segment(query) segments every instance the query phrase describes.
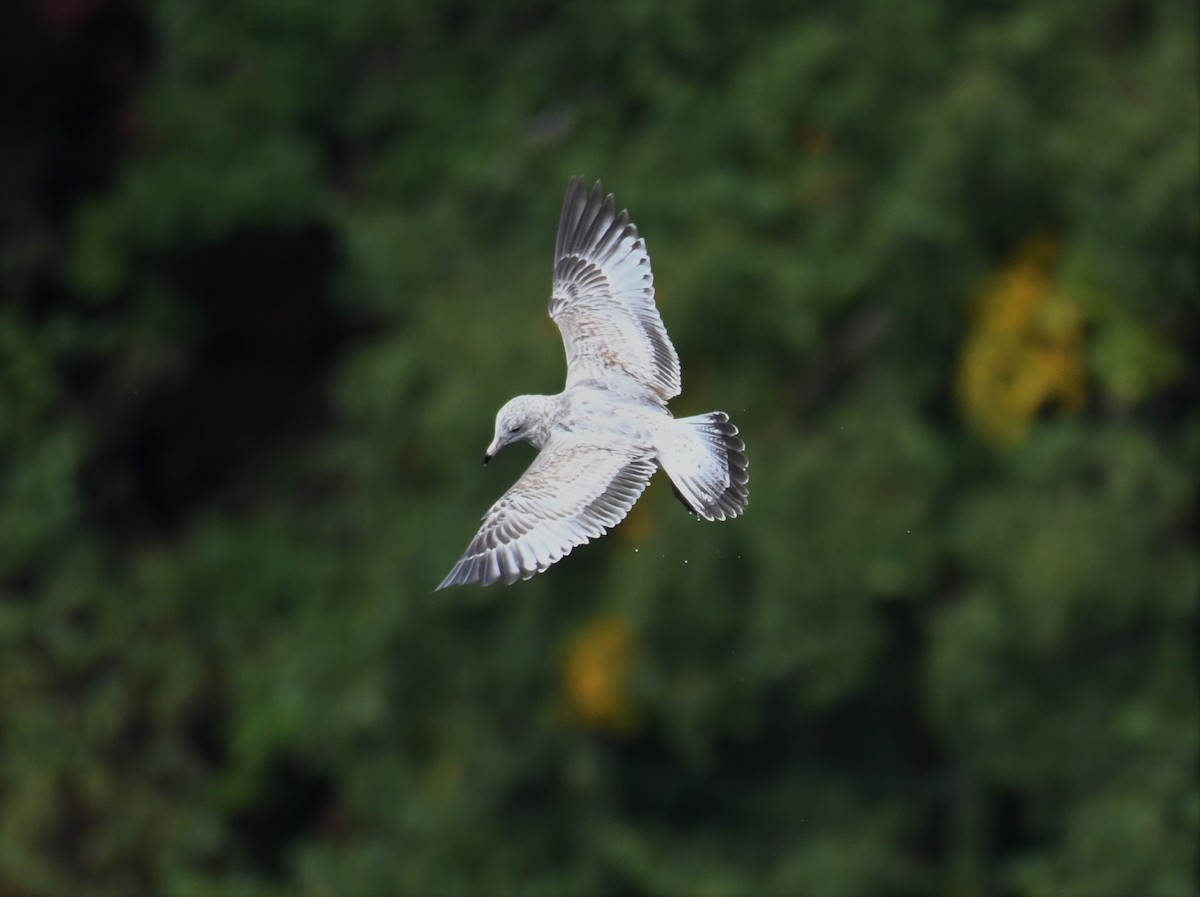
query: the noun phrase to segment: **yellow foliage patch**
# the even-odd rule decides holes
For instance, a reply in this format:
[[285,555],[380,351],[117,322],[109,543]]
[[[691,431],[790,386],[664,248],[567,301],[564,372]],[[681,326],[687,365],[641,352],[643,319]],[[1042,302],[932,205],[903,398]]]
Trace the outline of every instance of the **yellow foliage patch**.
[[637,643],[635,633],[627,621],[616,615],[598,617],[581,630],[569,643],[563,667],[563,679],[567,704],[572,717],[581,725],[618,732],[630,732],[636,727],[636,718],[629,697],[629,679],[637,655]]
[[970,329],[961,354],[957,383],[958,401],[968,421],[984,438],[1001,447],[1014,447],[1026,437],[1038,412],[1052,406],[1071,413],[1083,408],[1087,394],[1087,370],[1083,355],[1084,316],[1078,304],[1055,284],[1053,273],[1058,244],[1043,238],[1029,241],[981,294],[974,307]]

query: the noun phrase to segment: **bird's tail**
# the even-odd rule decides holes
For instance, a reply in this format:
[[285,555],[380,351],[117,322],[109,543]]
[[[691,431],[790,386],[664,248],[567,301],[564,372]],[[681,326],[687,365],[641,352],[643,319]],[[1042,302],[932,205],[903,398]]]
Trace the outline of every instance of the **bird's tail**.
[[709,520],[722,520],[740,515],[748,504],[748,463],[744,443],[738,436],[738,429],[724,412],[711,412],[705,414],[673,420],[656,441],[661,465],[671,479],[676,496],[691,511]]

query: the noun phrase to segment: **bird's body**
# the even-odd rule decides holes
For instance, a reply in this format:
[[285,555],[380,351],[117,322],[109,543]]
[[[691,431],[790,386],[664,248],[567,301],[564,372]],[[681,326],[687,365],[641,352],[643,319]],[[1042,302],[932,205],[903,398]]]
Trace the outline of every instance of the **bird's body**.
[[578,545],[599,536],[624,518],[660,465],[666,470],[681,501],[692,511],[712,521],[740,515],[747,503],[747,459],[737,430],[722,411],[676,420],[666,406],[681,390],[679,363],[653,301],[653,282],[645,246],[625,212],[615,214],[612,196],[603,197],[598,182],[588,194],[580,177],[569,183],[556,244],[555,276],[549,311],[561,330],[568,359],[567,387],[559,395],[523,395],[509,401],[497,414],[495,436],[485,455],[485,463],[506,444],[524,439],[541,451],[524,475],[490,509],[466,553],[440,586],[526,579],[552,565]]
[[584,427],[598,438],[603,434],[646,441],[652,428],[665,419],[672,419],[667,409],[631,391],[600,389],[590,383],[583,383],[553,395],[533,395],[517,397],[515,409],[529,421],[528,434],[523,438],[541,450],[553,433],[570,433]]

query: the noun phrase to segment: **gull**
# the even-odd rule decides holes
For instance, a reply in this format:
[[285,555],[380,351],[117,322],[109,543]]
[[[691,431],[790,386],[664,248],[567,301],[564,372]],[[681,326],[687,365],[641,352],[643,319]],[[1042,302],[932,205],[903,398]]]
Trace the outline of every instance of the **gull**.
[[568,182],[557,235],[549,313],[561,331],[567,358],[566,389],[555,395],[522,395],[507,402],[497,414],[493,440],[484,453],[485,465],[506,445],[524,439],[540,451],[528,469],[488,511],[466,551],[438,588],[474,583],[485,585],[528,579],[565,557],[577,546],[597,538],[624,519],[660,466],[669,477],[676,495],[689,511],[711,522],[739,516],[748,504],[748,462],[738,428],[720,411],[676,419],[666,405],[681,392],[680,363],[654,302],[654,285],[646,246],[626,211],[616,212],[613,195],[604,196],[599,181],[587,192],[582,176]]

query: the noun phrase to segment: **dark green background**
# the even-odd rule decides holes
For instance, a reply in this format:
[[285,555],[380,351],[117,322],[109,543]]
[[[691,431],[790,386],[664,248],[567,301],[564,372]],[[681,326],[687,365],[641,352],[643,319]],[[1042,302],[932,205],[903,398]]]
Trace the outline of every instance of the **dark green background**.
[[[1197,894],[1198,780],[1196,458],[1200,448],[1200,94],[1194,2],[508,2],[268,0],[17,0],[0,20],[0,895],[813,895],[817,897],[1184,897]],[[513,394],[560,389],[562,345],[544,311],[561,190],[572,173],[601,178],[638,222],[653,255],[661,309],[684,365],[679,414],[724,408],[742,428],[751,456],[750,512],[733,524],[694,523],[656,481],[626,525],[526,584],[432,594],[488,507],[533,455],[522,445],[480,468],[496,408]],[[610,726],[570,711],[562,669],[580,635],[606,619],[631,633],[632,672],[608,683],[634,723]],[[998,394],[1047,374],[1019,411],[972,395],[963,372],[992,345]],[[1010,343],[995,342],[986,309],[1035,309]],[[1053,357],[1084,372],[1073,402],[1054,394]],[[1031,270],[1029,246],[1053,246]]]

